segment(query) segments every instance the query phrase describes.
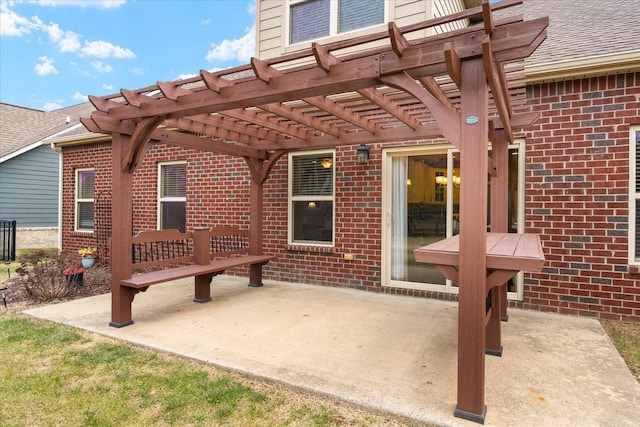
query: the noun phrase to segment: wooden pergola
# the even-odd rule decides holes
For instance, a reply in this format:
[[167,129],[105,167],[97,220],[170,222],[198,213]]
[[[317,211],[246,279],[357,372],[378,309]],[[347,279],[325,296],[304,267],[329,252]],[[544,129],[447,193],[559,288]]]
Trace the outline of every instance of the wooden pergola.
[[[83,122],[88,130],[112,135],[112,316],[115,324],[131,319],[131,302],[136,292],[120,284],[132,275],[131,247],[132,231],[132,176],[149,146],[160,143],[244,158],[251,173],[250,252],[258,256],[262,251],[263,209],[263,185],[276,161],[287,152],[368,143],[419,141],[444,137],[461,150],[461,174],[459,264],[454,275],[459,284],[458,397],[455,415],[484,423],[484,350],[500,351],[500,317],[506,317],[506,285],[491,295],[493,312],[485,332],[487,264],[487,240],[487,176],[492,175],[492,232],[507,232],[507,147],[516,132],[531,125],[537,116],[517,109],[525,103],[523,61],[545,40],[548,18],[525,21],[521,15],[497,19],[493,12],[519,4],[523,0],[505,0],[494,4],[483,0],[481,6],[451,15],[399,28],[391,21],[388,31],[324,45],[314,43],[310,50],[266,60],[252,59],[249,65],[212,73],[202,70],[197,78],[159,83],[147,87],[89,99],[98,111]],[[467,28],[410,41],[409,33],[464,19],[473,19]],[[251,276],[260,276],[260,266],[251,267]],[[488,157],[488,140],[492,143],[492,159]]]

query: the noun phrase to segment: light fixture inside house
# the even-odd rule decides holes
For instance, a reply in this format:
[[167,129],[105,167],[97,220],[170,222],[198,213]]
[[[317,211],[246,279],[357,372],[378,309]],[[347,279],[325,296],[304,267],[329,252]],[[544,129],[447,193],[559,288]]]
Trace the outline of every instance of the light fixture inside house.
[[[448,184],[448,179],[446,176],[440,175],[435,177],[435,182],[440,185],[445,186]],[[461,177],[459,176],[454,175],[452,179],[452,181],[455,187],[458,188],[460,187],[461,179]]]
[[364,144],[361,144],[357,149],[357,164],[360,165],[367,165],[369,161],[370,149],[369,147]]
[[440,185],[446,186],[448,182],[447,177],[442,175],[440,175],[435,177],[435,182]]
[[407,185],[410,186],[412,185],[412,181],[411,178],[407,178]]
[[308,208],[311,209],[315,209],[317,207],[315,202],[314,201],[310,201],[308,204]]
[[321,163],[322,167],[326,169],[331,168],[332,164],[332,159],[330,158],[326,158],[321,161]]

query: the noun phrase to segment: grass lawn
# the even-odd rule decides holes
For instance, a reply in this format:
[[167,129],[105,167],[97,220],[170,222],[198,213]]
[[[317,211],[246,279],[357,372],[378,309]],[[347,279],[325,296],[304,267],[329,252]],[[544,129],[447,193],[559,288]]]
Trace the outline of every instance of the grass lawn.
[[332,426],[336,425],[381,426],[398,426],[407,425],[396,419],[368,412],[341,402],[289,389],[283,386],[245,377],[190,360],[136,347],[85,331],[4,311],[0,313],[0,424],[7,426],[63,425],[68,426],[154,426],[158,425],[195,426]]

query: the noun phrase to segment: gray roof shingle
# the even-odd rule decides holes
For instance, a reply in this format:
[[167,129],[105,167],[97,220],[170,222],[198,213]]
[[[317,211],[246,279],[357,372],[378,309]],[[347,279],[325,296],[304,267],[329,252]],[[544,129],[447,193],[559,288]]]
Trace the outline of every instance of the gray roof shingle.
[[638,31],[639,5],[638,0],[589,0],[571,1],[561,0],[524,0],[523,5],[508,9],[510,15],[517,10],[527,19],[549,16],[550,21],[547,38],[531,57],[527,59],[526,64],[545,64],[564,60],[579,59],[609,54],[628,52],[640,49],[640,31]]
[[[88,102],[48,112],[0,102],[0,157],[3,157],[41,140],[46,137],[59,133],[79,122],[79,117],[87,117],[95,110],[92,104]],[[82,132],[86,132],[86,129],[82,128]],[[69,123],[66,122],[69,117]]]

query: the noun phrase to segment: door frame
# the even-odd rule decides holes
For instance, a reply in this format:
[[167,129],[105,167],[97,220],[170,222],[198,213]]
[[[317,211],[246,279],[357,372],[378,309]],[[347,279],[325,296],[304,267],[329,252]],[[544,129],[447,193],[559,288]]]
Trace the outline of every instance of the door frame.
[[[447,154],[447,175],[451,177],[453,168],[452,156],[459,150],[451,144],[429,144],[427,145],[401,146],[382,148],[382,206],[381,231],[382,241],[381,248],[382,252],[381,263],[381,286],[425,291],[442,292],[452,294],[458,294],[458,287],[453,285],[451,281],[447,280],[445,285],[432,284],[395,280],[391,280],[391,236],[392,214],[392,158],[395,157],[440,154]],[[519,138],[509,145],[510,150],[514,149],[518,150],[518,161],[517,202],[516,232],[524,233],[524,213],[525,163],[525,144],[523,138]],[[451,237],[452,233],[453,209],[453,186],[447,186],[446,219],[446,237]],[[508,299],[522,301],[524,292],[523,285],[524,274],[521,272],[516,275],[516,292],[508,292]]]

